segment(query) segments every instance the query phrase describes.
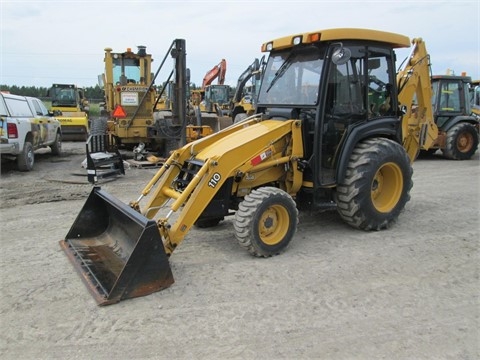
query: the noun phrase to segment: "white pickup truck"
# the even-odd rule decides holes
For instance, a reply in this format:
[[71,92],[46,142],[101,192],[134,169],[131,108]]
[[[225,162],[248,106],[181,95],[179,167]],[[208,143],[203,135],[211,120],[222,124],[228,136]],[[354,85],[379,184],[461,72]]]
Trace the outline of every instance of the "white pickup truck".
[[34,151],[40,148],[49,146],[53,154],[57,155],[61,155],[61,149],[62,135],[60,122],[47,110],[42,101],[36,98],[21,96],[0,92],[0,152],[2,160],[16,160],[19,171],[29,171],[33,169],[34,161]]

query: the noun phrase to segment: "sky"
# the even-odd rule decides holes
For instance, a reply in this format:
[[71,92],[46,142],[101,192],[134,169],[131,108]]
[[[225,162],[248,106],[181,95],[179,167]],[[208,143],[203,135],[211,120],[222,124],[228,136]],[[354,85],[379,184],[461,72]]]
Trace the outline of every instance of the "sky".
[[[411,38],[422,37],[430,55],[433,74],[444,74],[449,70],[458,76],[464,71],[474,79],[480,79],[480,0],[435,1],[387,0],[380,1],[358,0],[338,1],[310,0],[272,1],[266,0],[210,1],[114,0],[50,1],[0,0],[0,84],[23,86],[50,87],[52,83],[72,83],[82,87],[95,86],[104,68],[104,48],[111,47],[114,52],[122,52],[129,48],[135,49],[140,45],[145,46],[155,60],[152,71],[156,72],[168,49],[175,39],[186,39],[187,65],[191,74],[191,82],[200,85],[206,73],[223,59],[227,61],[226,84],[235,86],[240,75],[255,59],[263,55],[260,50],[262,43],[288,35],[330,28],[369,28],[403,34]],[[409,49],[397,50],[397,68],[408,55]],[[160,72],[156,84],[166,80],[173,65]]]

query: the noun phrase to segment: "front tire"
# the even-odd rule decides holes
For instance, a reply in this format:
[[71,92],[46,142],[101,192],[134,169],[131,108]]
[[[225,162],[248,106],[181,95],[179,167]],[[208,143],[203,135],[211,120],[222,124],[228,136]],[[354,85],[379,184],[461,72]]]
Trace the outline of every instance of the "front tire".
[[258,257],[269,257],[281,253],[288,245],[291,241],[296,231],[298,220],[298,211],[295,203],[291,196],[283,190],[273,187],[263,187],[252,191],[240,204],[239,208],[235,215],[234,225],[235,235],[240,245],[243,247],[251,254]]
[[31,143],[27,141],[24,144],[24,148],[22,152],[17,157],[17,166],[19,171],[29,171],[33,170],[34,160],[34,151],[32,143]]
[[442,151],[445,157],[455,160],[467,160],[471,158],[477,149],[479,141],[477,132],[474,126],[469,123],[463,122],[465,123],[459,123],[454,126],[447,132],[446,141],[446,147]]
[[358,144],[352,153],[344,181],[337,186],[337,210],[345,222],[353,227],[365,230],[379,230],[387,228],[396,220],[410,198],[410,190],[413,185],[412,177],[413,171],[406,153],[401,145],[391,140],[383,138],[372,138]]

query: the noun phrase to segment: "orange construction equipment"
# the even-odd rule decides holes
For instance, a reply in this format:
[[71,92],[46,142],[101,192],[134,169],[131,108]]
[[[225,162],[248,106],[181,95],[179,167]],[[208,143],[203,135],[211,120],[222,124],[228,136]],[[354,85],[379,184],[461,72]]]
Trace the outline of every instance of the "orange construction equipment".
[[218,64],[211,69],[205,76],[202,83],[202,90],[205,90],[206,86],[210,85],[217,77],[219,86],[224,84],[227,67],[226,59],[222,59],[219,64]]

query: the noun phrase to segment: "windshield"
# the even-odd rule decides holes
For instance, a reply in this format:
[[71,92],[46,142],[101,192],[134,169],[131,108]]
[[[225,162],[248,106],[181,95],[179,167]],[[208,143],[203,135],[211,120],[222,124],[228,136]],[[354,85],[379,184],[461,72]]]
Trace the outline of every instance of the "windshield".
[[54,86],[51,91],[52,105],[53,106],[68,106],[72,105],[75,106],[76,104],[76,98],[75,89],[71,87],[60,87]]
[[320,78],[323,65],[324,52],[312,47],[307,50],[299,52],[287,51],[271,54],[266,67],[258,99],[258,103],[264,105],[314,105],[317,103]]
[[[124,58],[120,57],[113,60],[113,79],[114,83],[118,84],[122,84],[127,82],[136,83],[140,83],[141,77],[140,64],[138,59]],[[122,75],[128,80],[122,82]],[[122,62],[123,64],[123,70],[122,67]]]
[[211,101],[215,103],[223,104],[228,103],[229,99],[229,90],[228,86],[220,85],[211,85],[209,89]]

